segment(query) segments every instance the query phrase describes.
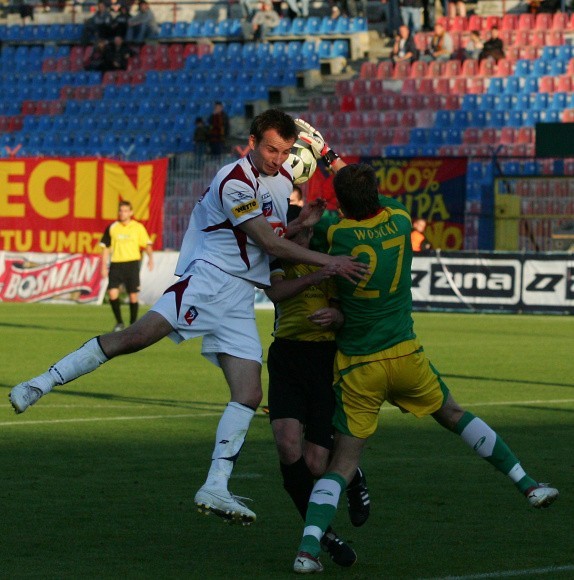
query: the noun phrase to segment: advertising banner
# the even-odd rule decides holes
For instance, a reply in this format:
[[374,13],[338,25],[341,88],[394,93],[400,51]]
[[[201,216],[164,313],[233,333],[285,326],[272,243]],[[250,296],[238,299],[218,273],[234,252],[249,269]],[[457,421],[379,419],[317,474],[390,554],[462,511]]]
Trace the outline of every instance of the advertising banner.
[[107,225],[116,220],[119,200],[131,201],[134,210],[134,217],[144,224],[153,241],[155,249],[162,249],[163,208],[167,169],[167,159],[142,162],[124,162],[106,159],[74,158],[62,159],[37,158],[27,159],[0,160],[0,250],[12,252],[27,252],[96,254],[100,252],[99,241]]
[[101,277],[101,256],[37,253],[15,254],[0,251],[0,302],[30,302],[51,301],[101,304],[107,285],[107,280]]
[[[379,182],[379,190],[381,194],[399,199],[407,208],[413,217],[420,217],[429,221],[425,234],[433,247],[451,251],[462,250],[464,245],[467,158],[444,159],[426,158],[398,159],[394,158],[350,157],[344,160],[349,163],[368,163],[375,168]],[[308,184],[308,199],[323,197],[328,200],[328,209],[336,209],[336,201],[332,183],[332,177],[321,165]]]

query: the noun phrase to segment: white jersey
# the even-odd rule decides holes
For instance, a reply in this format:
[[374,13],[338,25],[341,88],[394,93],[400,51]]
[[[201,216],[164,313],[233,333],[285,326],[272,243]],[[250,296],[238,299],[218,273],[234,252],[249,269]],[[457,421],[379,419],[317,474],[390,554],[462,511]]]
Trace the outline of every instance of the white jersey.
[[181,276],[195,260],[204,260],[230,274],[247,280],[258,286],[269,286],[269,256],[237,227],[248,220],[261,215],[265,216],[277,235],[284,236],[286,228],[289,197],[292,191],[292,169],[286,162],[277,174],[270,176],[260,174],[248,156],[222,168],[216,175],[206,192],[197,203],[192,212],[189,225],[183,241],[175,274]]

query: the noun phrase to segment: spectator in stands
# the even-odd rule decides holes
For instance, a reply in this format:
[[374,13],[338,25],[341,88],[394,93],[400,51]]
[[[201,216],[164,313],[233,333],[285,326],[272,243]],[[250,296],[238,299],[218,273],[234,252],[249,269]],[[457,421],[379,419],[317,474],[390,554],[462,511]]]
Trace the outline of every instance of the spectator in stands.
[[110,37],[113,19],[112,15],[103,0],[100,0],[97,5],[95,15],[85,21],[82,33],[81,42],[84,46],[96,42],[100,39],[109,39]]
[[259,10],[256,12],[251,21],[251,25],[252,39],[256,42],[260,42],[265,41],[267,36],[272,29],[279,25],[281,19],[277,13],[273,8],[271,0],[263,0],[260,5]]
[[146,0],[140,0],[138,6],[138,14],[129,19],[126,40],[129,42],[145,42],[146,40],[155,36],[159,33],[159,28],[155,16]]
[[499,31],[497,27],[493,27],[490,32],[490,38],[485,42],[482,50],[479,56],[479,61],[480,61],[486,58],[493,58],[497,63],[500,59],[505,57],[503,41],[499,37]]
[[128,45],[124,43],[122,36],[115,36],[113,41],[107,43],[104,54],[105,64],[105,70],[127,70],[129,58],[135,55],[135,53]]
[[128,28],[128,24],[131,17],[129,8],[126,4],[122,3],[119,8],[112,22],[112,26],[111,26],[113,37],[120,36],[125,40]]
[[427,221],[422,218],[413,218],[412,224],[411,237],[412,250],[416,253],[425,252],[433,248],[432,246],[426,237],[425,232],[427,225]]
[[405,61],[413,62],[418,59],[419,53],[414,40],[414,35],[406,25],[401,25],[395,39],[394,45],[391,54],[391,59],[395,63]]
[[400,11],[403,23],[414,33],[421,32],[422,26],[423,0],[399,0]]
[[357,4],[357,0],[342,0],[342,13],[347,16],[351,18],[361,16],[367,19],[367,0],[359,0],[360,4],[360,9]]
[[484,47],[484,44],[480,36],[480,32],[477,30],[471,30],[469,38],[465,46],[465,54],[466,58],[473,59],[478,59],[480,54]]
[[448,3],[448,16],[452,18],[459,16],[466,17],[467,13],[465,0],[450,0]]
[[453,51],[453,42],[452,38],[443,25],[439,23],[436,23],[434,29],[434,33],[431,42],[430,48],[425,51],[425,55],[420,59],[428,62],[435,60],[445,61],[451,58]]
[[[243,20],[250,21],[256,12],[258,8],[258,4],[259,4],[257,0],[240,0],[240,4],[242,13]],[[281,4],[282,2],[278,3]]]
[[288,8],[288,15],[290,18],[301,17],[305,17],[305,18],[309,16],[309,0],[286,0]]
[[105,38],[99,38],[94,44],[87,57],[84,68],[89,71],[98,71],[103,72],[107,70],[106,54],[108,42]]
[[390,37],[395,37],[398,32],[398,30],[402,23],[401,14],[399,3],[399,0],[381,0],[382,15],[385,22],[385,34]]
[[214,105],[213,111],[209,118],[209,133],[210,153],[213,155],[221,155],[224,151],[227,139],[229,135],[230,127],[228,116],[221,101],[216,101]]
[[195,121],[194,138],[194,151],[198,164],[202,160],[204,155],[205,155],[207,144],[209,137],[209,129],[202,117],[196,117]]

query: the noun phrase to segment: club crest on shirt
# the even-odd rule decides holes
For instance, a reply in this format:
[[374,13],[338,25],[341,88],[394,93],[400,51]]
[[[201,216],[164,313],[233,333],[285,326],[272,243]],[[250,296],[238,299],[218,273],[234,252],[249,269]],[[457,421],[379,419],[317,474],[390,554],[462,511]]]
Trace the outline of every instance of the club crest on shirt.
[[184,316],[185,321],[190,325],[191,325],[193,321],[197,318],[198,314],[197,309],[193,306],[191,306],[188,310]]

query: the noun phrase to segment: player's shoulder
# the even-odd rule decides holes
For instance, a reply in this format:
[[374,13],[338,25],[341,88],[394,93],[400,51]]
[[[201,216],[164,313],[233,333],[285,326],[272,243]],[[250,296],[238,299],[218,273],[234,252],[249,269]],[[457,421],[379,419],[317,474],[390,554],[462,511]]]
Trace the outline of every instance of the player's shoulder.
[[392,197],[381,195],[379,197],[380,206],[386,208],[400,210],[405,213],[410,215],[405,205],[396,198]]

